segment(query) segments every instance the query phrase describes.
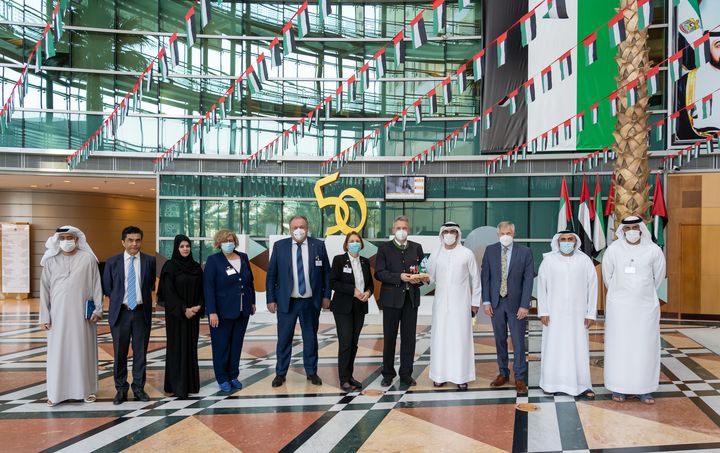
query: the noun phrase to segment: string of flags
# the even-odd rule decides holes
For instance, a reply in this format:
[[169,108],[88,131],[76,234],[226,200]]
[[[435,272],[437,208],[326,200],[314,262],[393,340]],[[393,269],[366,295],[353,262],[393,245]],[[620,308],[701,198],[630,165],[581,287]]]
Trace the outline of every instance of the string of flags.
[[[65,158],[69,169],[74,169],[82,162],[88,159],[93,152],[100,149],[104,140],[117,137],[118,130],[124,123],[131,110],[138,111],[142,109],[142,101],[145,93],[150,91],[154,80],[154,70],[157,66],[158,74],[161,81],[168,81],[170,66],[175,67],[180,64],[177,32],[174,32],[166,42],[161,41],[159,50],[138,77],[128,92],[117,103],[109,115],[102,121],[100,125],[81,146]],[[200,18],[201,28],[204,32],[211,18],[210,0],[193,0],[184,17],[186,28],[186,45],[191,48],[196,42],[197,33],[195,11],[195,6],[200,5]]]
[[667,169],[675,167],[680,168],[685,164],[689,163],[691,160],[699,157],[701,153],[701,148],[704,147],[707,155],[716,154],[718,143],[720,140],[720,131],[709,134],[703,138],[671,155],[665,156],[663,159],[663,167]]
[[18,79],[11,89],[8,97],[3,104],[0,113],[0,132],[4,132],[9,126],[14,112],[17,106],[23,107],[26,94],[27,94],[29,85],[28,77],[29,73],[29,67],[32,61],[34,65],[34,71],[38,74],[42,69],[43,54],[46,59],[56,56],[56,50],[55,45],[61,40],[64,28],[63,21],[63,17],[68,7],[69,0],[57,0],[50,19],[46,24],[39,38],[28,55],[28,59],[21,69],[21,73]]
[[[219,127],[233,107],[234,101],[241,91],[243,80],[247,83],[249,92],[254,95],[260,93],[263,89],[263,84],[269,81],[269,77],[266,54],[262,51],[256,58],[254,63],[250,64],[241,75],[231,80],[230,85],[211,107],[170,147],[153,160],[154,167],[156,172],[161,171],[185,150],[188,151],[210,131],[212,127]],[[281,37],[276,36],[271,40],[269,46],[271,67],[278,67],[282,64],[283,57],[297,52],[293,22],[297,20],[296,29],[297,34],[301,38],[311,32],[308,5],[306,0],[298,8],[281,29],[282,45],[280,41]],[[292,141],[296,144],[298,128],[297,125],[286,131],[259,151],[252,162],[249,157],[242,161],[244,171],[250,163],[257,165],[257,160],[262,157],[268,159],[279,152],[278,148],[282,145],[286,149],[291,138],[290,134],[292,131]],[[319,5],[321,10],[325,8],[330,12],[330,4],[321,0]]]

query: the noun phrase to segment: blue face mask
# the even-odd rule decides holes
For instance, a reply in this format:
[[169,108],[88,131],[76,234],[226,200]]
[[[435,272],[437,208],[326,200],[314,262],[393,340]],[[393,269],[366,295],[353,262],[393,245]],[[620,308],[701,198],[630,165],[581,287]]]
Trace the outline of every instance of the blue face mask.
[[575,247],[575,243],[569,242],[561,242],[559,247],[562,254],[570,254],[574,251]]
[[236,247],[234,242],[223,242],[221,245],[221,249],[224,253],[228,254],[234,251],[235,247]]
[[348,246],[348,251],[352,253],[357,254],[361,251],[362,247],[361,243],[357,242],[353,243],[349,243]]

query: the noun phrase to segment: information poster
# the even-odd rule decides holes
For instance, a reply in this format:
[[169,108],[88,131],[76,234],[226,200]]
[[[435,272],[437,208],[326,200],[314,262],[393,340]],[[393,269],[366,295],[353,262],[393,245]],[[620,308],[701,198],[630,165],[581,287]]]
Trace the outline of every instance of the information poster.
[[30,225],[20,225],[4,223],[0,224],[2,240],[1,242],[2,248],[2,293],[30,293]]

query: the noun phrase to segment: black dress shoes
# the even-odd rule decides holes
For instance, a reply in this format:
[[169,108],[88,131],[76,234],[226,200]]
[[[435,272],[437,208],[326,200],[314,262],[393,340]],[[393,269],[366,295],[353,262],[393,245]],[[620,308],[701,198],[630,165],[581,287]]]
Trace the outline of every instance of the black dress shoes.
[[276,375],[272,382],[272,387],[278,387],[282,385],[285,382],[286,378],[284,375]]
[[353,378],[350,378],[349,383],[356,389],[361,389],[362,387],[362,383],[358,381]]
[[127,391],[118,391],[115,396],[113,402],[114,405],[118,405],[126,401],[127,401]]
[[414,386],[418,383],[411,377],[403,377],[405,378],[400,378],[400,382],[408,386]]
[[320,377],[316,374],[311,375],[307,376],[307,380],[308,380],[314,385],[318,386],[322,385],[322,381]]
[[134,398],[136,401],[149,402],[150,398],[148,394],[143,390],[139,390],[134,392]]
[[340,387],[343,391],[348,393],[354,391],[355,389],[355,387],[349,382],[342,382],[340,385]]
[[381,386],[386,387],[388,387],[392,385],[392,378],[383,378],[381,382]]

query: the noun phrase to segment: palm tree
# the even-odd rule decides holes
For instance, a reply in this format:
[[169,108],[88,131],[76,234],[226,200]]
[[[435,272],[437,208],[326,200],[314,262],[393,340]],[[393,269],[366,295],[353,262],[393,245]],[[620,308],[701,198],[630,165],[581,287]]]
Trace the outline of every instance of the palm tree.
[[620,5],[624,10],[626,38],[618,47],[616,59],[619,71],[616,79],[619,87],[623,87],[629,82],[637,78],[640,82],[638,88],[639,94],[636,104],[628,107],[627,97],[620,91],[616,128],[613,134],[615,139],[614,150],[617,156],[614,169],[615,181],[615,224],[618,225],[621,219],[629,215],[635,215],[646,218],[650,209],[648,176],[649,178],[648,153],[649,146],[647,125],[649,115],[647,109],[649,99],[644,73],[650,68],[648,43],[647,45],[648,29],[638,30],[638,13],[637,0],[621,0]]

